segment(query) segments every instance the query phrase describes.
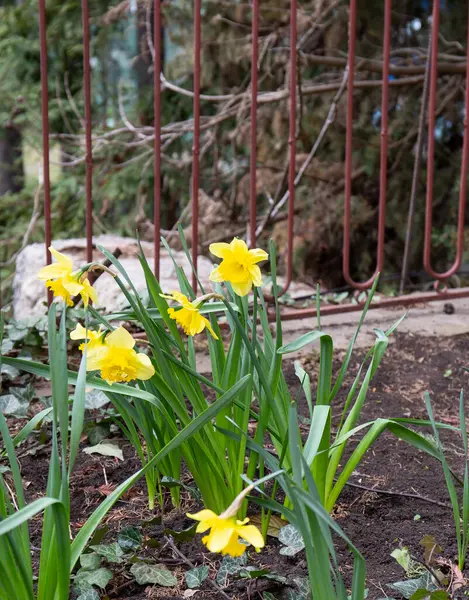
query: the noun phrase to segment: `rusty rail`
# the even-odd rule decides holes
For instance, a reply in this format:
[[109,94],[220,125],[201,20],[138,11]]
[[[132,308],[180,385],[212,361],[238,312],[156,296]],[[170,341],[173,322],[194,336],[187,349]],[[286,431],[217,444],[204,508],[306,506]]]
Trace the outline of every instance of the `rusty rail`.
[[[345,181],[343,254],[342,259],[344,280],[354,289],[367,290],[384,265],[389,132],[388,123],[390,75],[396,71],[391,65],[392,0],[384,0],[384,23],[382,73],[380,161],[376,265],[373,273],[366,281],[354,281],[350,271],[351,254],[354,91],[362,82],[355,81],[356,61],[357,0],[349,0],[349,31],[345,150]],[[423,262],[426,272],[438,282],[444,282],[459,270],[464,248],[464,226],[469,158],[469,69],[460,69],[461,73],[465,73],[464,130],[458,210],[456,256],[452,266],[444,272],[436,272],[431,263],[435,141],[438,65],[438,49],[440,10],[439,1],[434,1],[432,18],[428,124],[427,181]],[[286,281],[281,293],[287,292],[293,278],[293,256],[294,226],[298,87],[297,60],[297,0],[290,0],[289,80],[287,93],[289,128],[287,161],[288,167],[288,189]],[[161,0],[153,0],[154,106],[154,182],[153,201],[154,223],[154,271],[158,278],[160,270],[161,195],[162,161],[161,157],[162,67],[161,60],[162,38],[162,21]],[[191,198],[192,220],[192,262],[197,270],[199,239],[199,209],[201,122],[201,18],[202,0],[194,0],[193,43],[194,72],[193,77],[193,132]],[[91,89],[89,0],[81,0],[83,35],[83,74],[85,154],[86,258],[92,260],[93,238],[93,139]],[[259,97],[259,43],[260,9],[259,0],[252,0],[251,43],[250,125],[249,202],[248,239],[252,248],[256,245],[257,211],[257,124]],[[46,260],[49,265],[51,258],[48,248],[51,244],[52,232],[49,148],[48,61],[47,51],[46,0],[38,0],[40,45],[42,139]],[[469,296],[469,290],[448,291],[444,289],[443,293],[426,293],[383,300],[371,307],[400,305]],[[361,306],[349,304],[323,308],[325,314],[360,310]],[[309,317],[315,314],[315,309],[286,311],[285,318]],[[469,11],[466,62],[469,63]],[[193,274],[192,284],[195,292],[198,282]]]

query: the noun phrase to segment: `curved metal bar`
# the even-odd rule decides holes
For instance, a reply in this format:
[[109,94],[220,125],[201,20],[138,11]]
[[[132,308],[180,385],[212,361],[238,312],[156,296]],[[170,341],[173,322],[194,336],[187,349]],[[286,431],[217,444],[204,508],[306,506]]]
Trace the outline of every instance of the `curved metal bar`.
[[161,0],[154,0],[154,4],[153,8],[154,14],[154,37],[153,41],[154,47],[154,124],[155,131],[154,142],[154,196],[153,200],[154,224],[154,273],[156,278],[159,279],[160,271],[160,241],[161,219],[161,80],[160,76],[161,70]]
[[[198,201],[199,181],[200,128],[200,90],[201,68],[201,0],[194,0],[194,86],[193,109],[194,120],[193,145],[192,180],[192,259],[195,271],[197,272],[198,248],[198,231],[199,205]],[[194,272],[192,275],[192,286],[195,293],[197,289],[197,278]]]
[[84,111],[85,133],[85,184],[86,206],[86,259],[88,263],[93,260],[92,253],[93,221],[92,182],[92,173],[93,169],[92,158],[92,132],[91,109],[91,91],[90,68],[90,44],[89,11],[88,0],[82,0],[83,49],[84,85]]
[[[48,102],[48,71],[47,48],[46,19],[46,4],[45,0],[39,0],[39,22],[40,44],[40,65],[41,87],[41,104],[42,126],[43,171],[44,203],[45,237],[46,263],[51,265],[51,255],[49,249],[52,243],[51,234],[51,209],[50,186],[49,145],[49,125]],[[52,301],[52,292],[49,290],[47,294],[49,306]]]
[[290,93],[289,139],[288,140],[289,148],[288,203],[287,236],[287,259],[286,282],[279,295],[284,294],[290,286],[293,275],[293,236],[295,192],[296,150],[296,127],[297,105],[297,58],[296,54],[297,38],[297,0],[291,0],[290,9],[290,79],[289,83]]
[[[464,134],[459,197],[456,255],[453,265],[443,273],[434,270],[431,263],[431,248],[433,201],[435,135],[436,93],[438,72],[438,42],[440,14],[439,0],[433,3],[431,60],[430,81],[428,129],[427,185],[426,202],[424,249],[424,268],[429,275],[439,281],[444,281],[453,275],[460,268],[464,249],[464,232],[465,210],[467,187],[467,178],[469,147],[469,130],[468,126],[469,110],[469,68],[466,73],[465,107],[464,124]],[[468,13],[467,52],[466,60],[469,61],[469,10]]]
[[343,260],[343,272],[344,278],[348,284],[357,289],[362,290],[368,289],[372,284],[377,274],[382,271],[384,259],[384,243],[385,235],[387,172],[389,89],[389,68],[390,60],[392,0],[385,0],[384,9],[383,70],[381,113],[380,179],[379,211],[378,224],[377,255],[377,262],[375,271],[371,277],[364,282],[358,282],[352,279],[350,272],[350,239],[351,217],[352,175],[353,98],[355,63],[357,4],[357,0],[350,0],[350,15],[349,46],[348,67],[349,71],[347,84],[348,90],[346,128],[345,186],[344,217]]
[[258,82],[258,64],[259,42],[259,0],[253,0],[252,15],[252,33],[251,80],[251,128],[250,161],[250,211],[249,244],[252,249],[256,244],[257,211],[256,200],[257,195],[256,178],[257,156],[257,104]]

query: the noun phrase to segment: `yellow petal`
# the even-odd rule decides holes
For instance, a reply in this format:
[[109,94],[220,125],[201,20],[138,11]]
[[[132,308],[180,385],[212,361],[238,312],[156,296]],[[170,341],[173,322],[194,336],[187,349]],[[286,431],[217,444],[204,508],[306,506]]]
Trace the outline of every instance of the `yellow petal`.
[[228,543],[223,550],[223,554],[227,554],[233,557],[237,557],[243,555],[246,550],[246,546],[239,542],[238,536],[235,532],[231,537]]
[[86,371],[96,371],[101,370],[101,366],[107,355],[109,351],[104,345],[99,346],[91,348],[87,352],[87,362]]
[[241,525],[236,528],[238,535],[244,539],[257,549],[259,548],[263,548],[265,544],[264,539],[261,533],[258,528],[253,525]]
[[206,326],[208,330],[214,338],[214,339],[218,340],[218,336],[215,333],[211,325],[210,321],[206,318],[203,317]]
[[235,237],[230,244],[231,251],[237,256],[233,257],[237,260],[242,257],[248,253],[248,248],[244,240]]
[[252,281],[246,281],[248,282],[238,283],[232,283],[232,286],[233,290],[237,295],[242,297],[248,295],[252,288]]
[[75,328],[70,334],[70,338],[73,340],[78,340],[85,339],[89,337],[90,331],[88,331],[88,337],[86,334],[86,329],[79,323],[78,323]]
[[73,264],[71,259],[65,255],[61,253],[52,247],[49,247],[49,250],[52,256],[56,259],[59,264],[63,265],[64,269],[66,267],[67,269],[72,270],[73,268]]
[[170,295],[166,294],[160,294],[161,297],[175,301],[182,305],[190,304],[189,300],[185,295],[180,292],[176,290],[177,291],[172,291]]
[[194,514],[188,513],[187,512],[186,516],[194,520],[199,521],[204,521],[214,519],[218,519],[218,515],[212,511],[208,509],[204,509]]
[[213,269],[209,277],[210,281],[215,282],[223,282],[224,280],[222,275],[220,274],[219,267],[217,267]]
[[43,267],[38,273],[38,279],[43,280],[56,279],[65,276],[71,272],[71,269],[66,268],[62,265],[58,263],[56,263]]
[[212,243],[209,247],[209,251],[215,256],[224,259],[227,253],[231,251],[230,245],[226,243]]
[[255,263],[267,260],[269,259],[268,253],[261,249],[257,248],[251,250],[249,250],[249,254],[253,263]]
[[131,349],[135,346],[135,341],[129,332],[121,326],[120,326],[105,338],[105,342],[108,347],[113,348]]
[[67,278],[63,278],[62,284],[64,288],[68,291],[71,296],[75,296],[79,295],[82,291],[84,286],[75,279],[70,277]]
[[155,370],[153,366],[149,357],[143,353],[137,354],[136,374],[136,378],[142,380],[147,380],[151,378],[155,374]]
[[256,265],[252,265],[249,269],[249,272],[252,279],[253,285],[257,287],[262,286],[262,276],[260,268]]
[[197,312],[191,313],[191,319],[189,327],[189,335],[194,336],[199,333],[203,331],[206,325],[206,320]]
[[231,526],[224,526],[224,524],[221,526],[212,527],[211,533],[209,535],[206,544],[208,549],[212,552],[220,552],[225,549],[225,547],[229,545],[231,537],[235,531],[234,525],[231,522]]
[[83,279],[82,284],[84,289],[82,290],[81,295],[86,307],[88,304],[88,298],[96,305],[98,301],[97,293],[95,289],[91,284],[88,279]]

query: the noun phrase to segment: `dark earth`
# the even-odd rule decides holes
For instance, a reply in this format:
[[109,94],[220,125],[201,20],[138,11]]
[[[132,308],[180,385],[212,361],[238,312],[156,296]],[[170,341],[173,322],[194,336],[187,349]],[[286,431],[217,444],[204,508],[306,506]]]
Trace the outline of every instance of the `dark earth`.
[[[405,572],[389,554],[395,549],[406,545],[416,561],[423,561],[424,549],[420,543],[424,536],[433,536],[442,550],[440,556],[449,563],[456,558],[454,523],[441,467],[436,461],[386,433],[375,444],[358,468],[337,504],[333,515],[366,559],[369,600],[397,596],[385,584],[405,579]],[[469,335],[446,338],[417,337],[410,334],[395,334],[373,381],[361,418],[366,421],[381,417],[402,417],[427,418],[422,394],[427,390],[431,393],[436,420],[457,426],[460,389],[467,387],[468,375],[464,369],[469,363]],[[108,565],[115,574],[101,598],[137,600],[157,598],[190,598],[184,580],[184,572],[192,565],[208,565],[211,580],[215,580],[220,557],[206,552],[198,536],[187,542],[171,541],[164,532],[169,529],[180,531],[194,524],[184,514],[201,508],[187,492],[183,492],[181,510],[172,509],[167,494],[163,515],[159,506],[152,512],[148,510],[144,482],[140,482],[106,515],[104,542],[115,542],[118,530],[131,524],[141,529],[146,541],[137,555],[142,558],[149,557],[171,570],[180,584],[178,588],[137,585],[128,573],[129,564]],[[132,448],[116,434],[115,441],[123,448],[125,461],[80,453],[71,481],[71,508],[73,532],[77,531],[106,494],[140,467]],[[29,439],[18,451],[28,501],[41,496],[46,486],[49,450],[48,444]],[[280,586],[267,579],[238,580],[230,578],[224,588],[205,581],[194,596],[198,600],[225,598],[261,599],[263,591],[268,590],[280,598]],[[270,536],[268,546],[259,554],[249,551],[249,563],[292,579],[307,576],[303,551],[290,559],[278,554],[280,543]],[[463,458],[460,439],[452,432],[441,435],[449,462],[458,474],[462,474]],[[352,558],[339,540],[337,546],[341,570],[347,585],[351,580]],[[318,354],[314,351],[302,361],[315,386],[318,363]],[[285,361],[286,379],[293,392],[299,389],[292,362]],[[350,364],[348,385],[357,370],[364,353],[357,350]],[[36,519],[31,524],[35,547],[40,545],[40,519]],[[333,424],[338,422],[341,398],[333,410]],[[338,353],[335,368],[339,368],[342,354]],[[18,420],[10,420],[11,428],[17,428]]]

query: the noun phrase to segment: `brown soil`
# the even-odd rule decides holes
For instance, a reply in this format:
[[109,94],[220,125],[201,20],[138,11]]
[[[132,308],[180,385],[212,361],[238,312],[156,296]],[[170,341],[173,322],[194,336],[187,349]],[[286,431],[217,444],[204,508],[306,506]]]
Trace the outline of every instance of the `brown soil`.
[[[416,559],[422,560],[423,550],[419,543],[425,535],[433,535],[443,549],[442,556],[454,561],[456,550],[452,512],[445,507],[425,500],[448,504],[448,499],[441,468],[435,461],[385,433],[373,447],[352,477],[351,483],[367,488],[347,487],[336,506],[334,516],[367,560],[367,578],[370,600],[392,595],[385,585],[405,578],[403,571],[389,554],[400,545],[407,546]],[[469,335],[443,339],[417,337],[398,334],[389,348],[373,382],[363,413],[363,422],[380,417],[401,417],[426,418],[423,391],[431,392],[436,419],[457,426],[459,393],[469,376],[464,370],[469,352]],[[106,591],[108,599],[139,600],[154,598],[183,598],[185,587],[183,577],[188,565],[165,543],[164,532],[166,528],[181,530],[192,524],[184,512],[198,508],[191,497],[184,491],[181,510],[172,510],[167,496],[162,524],[153,518],[161,515],[161,510],[149,511],[146,504],[145,484],[141,482],[114,507],[104,520],[108,529],[104,541],[115,541],[117,531],[130,524],[143,528],[146,544],[138,556],[148,556],[171,569],[180,582],[180,589],[137,586],[130,578],[125,566],[114,565],[115,576]],[[138,469],[139,463],[131,446],[120,441],[126,461],[80,454],[71,482],[72,531],[77,531],[88,516],[110,490]],[[28,501],[42,495],[46,486],[49,450],[47,446],[37,446],[35,454],[28,453],[31,441],[21,447],[19,455]],[[272,538],[261,554],[249,553],[249,563],[290,578],[307,575],[303,552],[292,559],[278,555],[278,542]],[[257,579],[248,582],[232,580],[224,591],[230,597],[260,599],[262,590],[280,591],[273,581]],[[208,564],[211,577],[215,577],[218,557],[205,551],[198,536],[191,541],[176,544],[181,553],[195,565]],[[443,438],[450,462],[460,473],[462,460],[459,440],[455,434],[444,434]],[[338,542],[338,553],[345,580],[350,583],[351,563],[348,551]],[[195,596],[199,600],[218,599],[224,596],[206,581]],[[303,363],[312,376],[313,387],[318,366],[317,354],[313,352]],[[286,379],[293,392],[299,388],[291,363],[286,363]],[[31,522],[34,545],[40,546],[40,520]],[[350,373],[355,374],[361,356],[359,352],[351,364]],[[336,416],[344,399],[338,398]],[[397,495],[383,494],[382,490],[392,491]],[[414,494],[423,498],[411,498],[406,494]]]

